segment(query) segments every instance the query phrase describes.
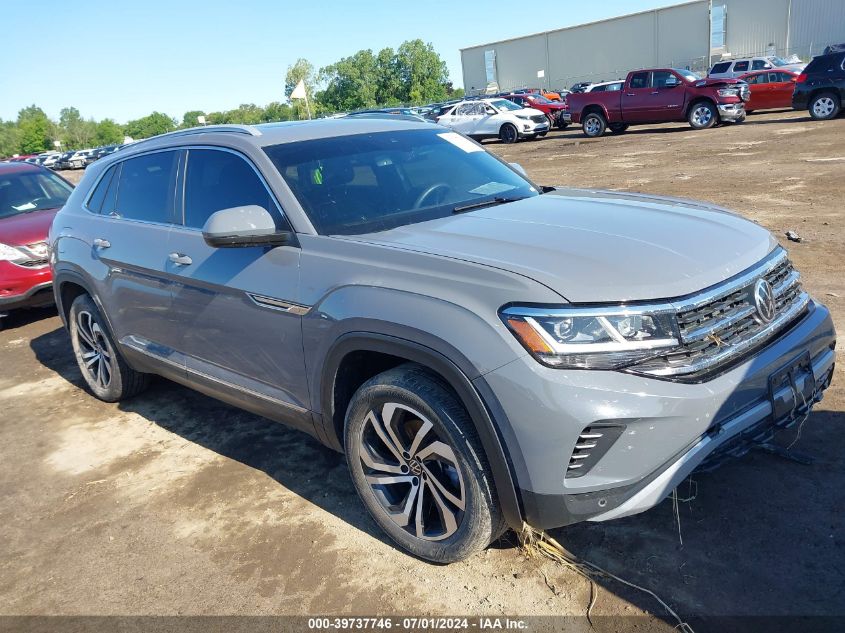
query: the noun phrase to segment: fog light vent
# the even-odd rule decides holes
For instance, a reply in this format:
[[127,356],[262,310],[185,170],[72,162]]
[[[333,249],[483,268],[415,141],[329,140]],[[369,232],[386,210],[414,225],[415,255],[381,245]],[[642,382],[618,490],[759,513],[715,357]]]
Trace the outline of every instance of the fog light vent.
[[571,454],[566,473],[567,478],[583,476],[594,466],[609,449],[625,429],[625,425],[613,424],[594,424],[584,429],[580,434]]

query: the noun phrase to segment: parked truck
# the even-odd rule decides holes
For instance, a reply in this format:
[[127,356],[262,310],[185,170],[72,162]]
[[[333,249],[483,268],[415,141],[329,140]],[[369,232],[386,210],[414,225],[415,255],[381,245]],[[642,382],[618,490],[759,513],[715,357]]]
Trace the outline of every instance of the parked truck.
[[691,71],[679,69],[644,69],[629,73],[621,90],[600,92],[572,93],[566,96],[573,123],[580,123],[585,135],[589,137],[600,137],[608,128],[613,133],[622,133],[631,125],[680,121],[686,120],[694,129],[706,129],[720,122],[742,122],[746,115],[744,103],[751,97],[747,83],[736,79],[700,79]]

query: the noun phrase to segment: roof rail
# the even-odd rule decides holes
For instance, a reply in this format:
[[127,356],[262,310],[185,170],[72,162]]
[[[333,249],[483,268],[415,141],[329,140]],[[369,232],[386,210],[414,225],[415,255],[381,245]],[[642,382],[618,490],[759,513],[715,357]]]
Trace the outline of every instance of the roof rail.
[[209,125],[190,128],[170,132],[139,140],[132,143],[133,147],[146,142],[166,138],[170,138],[207,133],[227,133],[244,134],[254,136],[261,136],[261,131],[256,127],[251,125],[231,124],[221,124],[219,125]]

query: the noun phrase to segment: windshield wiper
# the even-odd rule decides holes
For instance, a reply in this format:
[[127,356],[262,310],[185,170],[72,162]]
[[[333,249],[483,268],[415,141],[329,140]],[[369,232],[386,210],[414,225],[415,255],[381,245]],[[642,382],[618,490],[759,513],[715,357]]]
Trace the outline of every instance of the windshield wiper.
[[461,213],[480,208],[519,201],[528,197],[526,196],[519,197],[514,197],[510,198],[504,197],[497,197],[481,201],[455,206],[452,211],[454,213]]

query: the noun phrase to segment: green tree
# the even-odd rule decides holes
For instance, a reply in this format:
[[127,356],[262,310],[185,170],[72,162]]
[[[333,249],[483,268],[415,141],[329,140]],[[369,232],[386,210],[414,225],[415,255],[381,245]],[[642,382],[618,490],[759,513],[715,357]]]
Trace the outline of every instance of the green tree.
[[19,144],[18,151],[22,154],[30,154],[39,153],[53,148],[53,140],[51,136],[51,124],[45,113],[38,106],[33,105],[21,110],[18,115],[17,126],[19,130]]
[[199,126],[198,117],[205,114],[202,110],[192,110],[184,113],[180,127],[183,128],[189,128]]
[[391,48],[384,48],[378,54],[376,61],[377,84],[376,95],[376,100],[378,104],[383,106],[390,105],[397,105],[402,103],[404,92],[400,75],[398,62],[395,51]]
[[272,102],[264,108],[264,116],[263,121],[268,122],[284,121],[291,120],[292,116],[292,108],[287,104],[276,102]]
[[95,143],[98,145],[110,145],[119,144],[123,142],[124,137],[123,128],[111,119],[104,119],[95,125]]
[[127,122],[124,128],[126,134],[136,140],[161,134],[172,131],[176,128],[176,121],[167,115],[156,111],[145,117]]
[[420,38],[402,43],[397,52],[396,57],[399,75],[403,86],[403,101],[410,103],[419,103],[442,100],[447,97],[446,86],[449,80],[448,70],[445,62],[434,49],[431,43],[426,44]]
[[69,149],[85,148],[90,146],[93,142],[96,131],[96,125],[92,120],[87,121],[83,119],[78,109],[74,107],[67,107],[60,110],[59,126],[64,146]]
[[254,104],[241,104],[237,109],[231,110],[226,113],[227,123],[245,124],[250,125],[261,123],[264,119],[264,109]]
[[335,63],[320,70],[320,79],[326,83],[326,87],[318,96],[318,100],[321,106],[334,111],[348,111],[377,106],[378,74],[377,61],[372,51],[368,49],[359,51],[352,56],[344,58]]
[[13,121],[4,121],[0,120],[0,159],[14,155],[20,151],[20,132],[17,124]]
[[[315,105],[314,98],[316,79],[313,64],[304,58],[300,58],[292,65],[288,67],[285,78],[285,97],[290,100],[290,95],[301,79],[304,84],[309,103]],[[302,100],[291,100],[291,106],[293,113],[292,118],[299,120],[300,119],[306,118],[306,107]]]

